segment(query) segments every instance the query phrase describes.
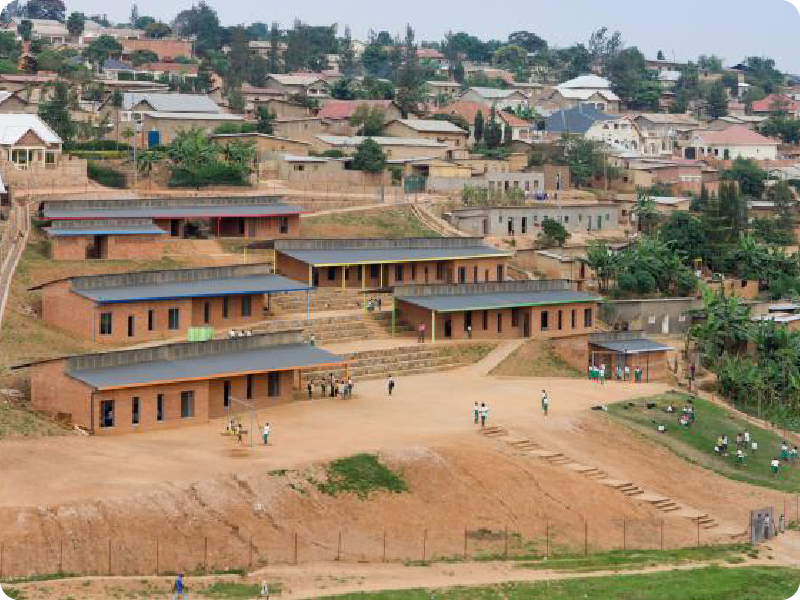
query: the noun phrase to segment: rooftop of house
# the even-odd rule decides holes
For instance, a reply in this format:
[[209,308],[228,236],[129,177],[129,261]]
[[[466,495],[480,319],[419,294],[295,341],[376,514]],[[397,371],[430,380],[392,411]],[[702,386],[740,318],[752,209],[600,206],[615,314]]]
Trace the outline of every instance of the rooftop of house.
[[682,72],[675,70],[662,70],[658,75],[658,80],[664,82],[676,82],[680,79]]
[[458,101],[442,107],[435,108],[434,114],[455,114],[460,116],[465,119],[469,124],[473,123],[478,112],[481,112],[485,119],[489,114],[489,110],[485,104],[478,102],[462,101]]
[[555,91],[563,97],[572,100],[588,100],[593,96],[597,95],[608,101],[619,101],[619,97],[610,90],[602,89],[580,89],[564,88],[558,87]]
[[[447,144],[424,138],[386,137],[388,136],[372,136],[368,139],[374,140],[379,146],[408,146],[432,148],[448,148]],[[349,147],[357,146],[368,138],[363,136],[346,136],[316,135],[315,137],[324,143],[332,146]]]
[[193,94],[138,92],[128,92],[123,94],[123,110],[129,111],[142,102],[146,102],[155,112],[174,113],[221,113],[221,109],[211,98],[203,94]]
[[23,113],[0,113],[0,145],[7,146],[13,146],[30,131],[32,132],[47,144],[61,144],[62,140],[54,130],[36,115]]
[[468,91],[472,91],[484,98],[489,99],[505,99],[514,95],[523,96],[519,90],[481,87],[470,87]]
[[325,77],[320,74],[270,74],[269,78],[273,79],[279,83],[285,85],[290,85],[307,86],[321,81],[327,83]]
[[11,83],[21,83],[44,84],[55,82],[59,77],[55,74],[44,74],[40,73],[35,75],[27,74],[0,74],[0,81]]
[[511,113],[504,111],[498,111],[497,114],[498,118],[505,122],[508,125],[512,127],[530,127],[531,125],[529,122]]
[[440,59],[444,58],[441,52],[435,49],[429,48],[419,48],[417,51],[417,57],[421,59]]
[[199,71],[199,67],[197,64],[187,63],[180,63],[172,62],[158,61],[156,62],[150,62],[142,64],[139,68],[143,71],[158,72],[164,72],[182,74],[197,74]]
[[198,112],[174,112],[152,111],[143,111],[142,114],[151,118],[158,119],[188,120],[207,121],[242,121],[246,118],[241,115],[222,113]]
[[621,118],[617,115],[609,115],[598,110],[592,105],[587,104],[585,105],[579,105],[569,109],[557,111],[545,119],[545,130],[549,133],[568,133],[585,134],[597,121],[609,121]]
[[403,119],[399,119],[393,122],[399,123],[407,127],[421,133],[439,133],[462,134],[468,134],[465,130],[448,121],[443,120]]
[[165,235],[167,232],[155,225],[152,219],[143,218],[119,219],[98,219],[87,218],[65,221],[59,221],[44,229],[50,236],[59,237],[64,237],[98,235]]
[[779,145],[778,141],[774,139],[766,137],[748,128],[744,125],[733,125],[725,129],[717,131],[709,130],[702,130],[697,132],[695,136],[695,141],[702,143],[714,145],[751,146]]
[[752,112],[774,112],[780,110],[790,111],[791,112],[800,111],[800,101],[795,100],[788,96],[776,94],[770,94],[761,100],[752,102]]
[[331,119],[349,119],[356,111],[360,106],[377,107],[387,110],[394,105],[394,100],[327,100],[318,113],[319,117]]
[[213,134],[208,137],[224,139],[232,138],[236,139],[241,138],[260,138],[284,142],[289,142],[306,146],[311,146],[309,142],[271,135],[258,132],[246,132],[242,133]]
[[582,75],[562,83],[557,86],[560,89],[605,89],[610,90],[611,85],[609,80],[596,75]]
[[686,114],[649,113],[640,113],[634,117],[635,121],[641,119],[656,124],[677,125],[682,126],[695,127],[699,126],[699,122],[690,115]]

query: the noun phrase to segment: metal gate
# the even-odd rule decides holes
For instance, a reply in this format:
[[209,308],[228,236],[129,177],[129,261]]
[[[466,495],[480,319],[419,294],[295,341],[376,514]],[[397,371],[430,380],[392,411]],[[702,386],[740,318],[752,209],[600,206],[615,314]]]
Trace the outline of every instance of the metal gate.
[[427,177],[420,175],[411,175],[404,177],[403,181],[404,191],[406,194],[413,193],[422,193],[426,191]]

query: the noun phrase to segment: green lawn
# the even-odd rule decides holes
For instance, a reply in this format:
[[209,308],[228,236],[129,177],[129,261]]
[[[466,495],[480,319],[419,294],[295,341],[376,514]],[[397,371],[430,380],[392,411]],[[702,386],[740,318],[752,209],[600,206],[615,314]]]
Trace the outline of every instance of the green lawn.
[[[782,463],[777,479],[769,472],[769,464],[773,457],[780,455],[781,437],[777,434],[745,422],[731,411],[697,397],[682,393],[667,393],[661,395],[633,400],[634,407],[628,407],[628,402],[609,405],[609,414],[633,426],[651,439],[667,446],[683,457],[713,470],[729,478],[782,491],[796,492],[800,487],[800,461],[793,463]],[[755,455],[746,450],[746,463],[741,466],[735,464],[734,456],[736,452],[735,435],[748,430],[752,439],[758,443],[758,451]],[[694,404],[696,419],[690,428],[679,425],[680,410],[691,398]],[[728,435],[728,456],[717,456],[713,450],[719,435]],[[671,401],[676,408],[676,412],[670,415],[661,410]],[[666,433],[660,434],[655,430],[658,423],[664,423],[667,427]],[[659,407],[651,410],[645,409],[648,402],[655,402]]]
[[428,228],[413,215],[409,207],[392,207],[330,214],[303,218],[301,224],[302,237],[318,237],[322,238],[331,237],[355,237],[359,238],[370,237],[396,238],[415,237],[442,237],[440,234]]
[[563,600],[587,599],[594,600],[785,600],[795,593],[800,583],[800,570],[784,568],[754,567],[733,568],[709,567],[695,570],[676,571],[639,575],[621,575],[528,583],[511,583],[489,586],[467,588],[463,587],[435,590],[420,589],[371,593],[359,593],[327,597],[339,600],[425,600],[429,599],[446,600],[534,599]]

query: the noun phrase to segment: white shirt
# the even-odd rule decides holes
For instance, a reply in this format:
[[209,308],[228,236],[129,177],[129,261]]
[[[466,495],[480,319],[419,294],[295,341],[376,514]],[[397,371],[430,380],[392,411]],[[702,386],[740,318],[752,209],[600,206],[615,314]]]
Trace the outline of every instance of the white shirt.
[[486,416],[488,413],[488,407],[484,406],[482,406],[481,408],[480,406],[479,412],[482,416]]
[[745,432],[744,435],[744,440],[745,442],[749,442],[750,440],[750,436],[749,432]]
[[269,425],[265,425],[263,428],[263,435],[268,435],[270,431],[270,429]]
[[773,459],[771,462],[771,466],[773,467],[777,467],[779,466],[779,462],[777,459]]

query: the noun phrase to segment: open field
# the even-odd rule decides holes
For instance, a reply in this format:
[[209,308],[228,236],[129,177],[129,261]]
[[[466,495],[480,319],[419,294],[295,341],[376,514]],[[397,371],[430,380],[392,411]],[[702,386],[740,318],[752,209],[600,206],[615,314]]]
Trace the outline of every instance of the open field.
[[585,377],[584,373],[570,365],[554,352],[551,345],[547,342],[533,340],[527,342],[519,348],[498,365],[490,374],[497,376],[540,377]]
[[[756,485],[789,492],[796,491],[800,486],[800,462],[781,462],[780,472],[777,478],[770,473],[769,465],[774,456],[780,458],[781,436],[746,422],[725,408],[693,395],[671,393],[635,400],[635,406],[627,408],[625,403],[611,405],[609,409],[611,415],[629,424],[653,442],[665,445],[679,455],[732,479]],[[737,465],[735,461],[736,450],[735,435],[748,430],[752,439],[758,443],[758,450],[755,455],[749,448],[745,452],[746,458],[743,465]],[[691,427],[683,427],[678,422],[682,408],[691,399],[695,407],[696,420]],[[719,435],[727,435],[729,444],[727,456],[715,455],[714,448]],[[661,411],[670,401],[677,410],[670,415]],[[655,431],[656,423],[664,423],[668,428],[664,435]],[[645,404],[652,401],[658,405],[657,409],[647,410]]]
[[302,238],[383,238],[424,237],[440,237],[440,234],[424,226],[411,212],[410,207],[397,207],[395,208],[382,208],[305,217],[302,221]]

